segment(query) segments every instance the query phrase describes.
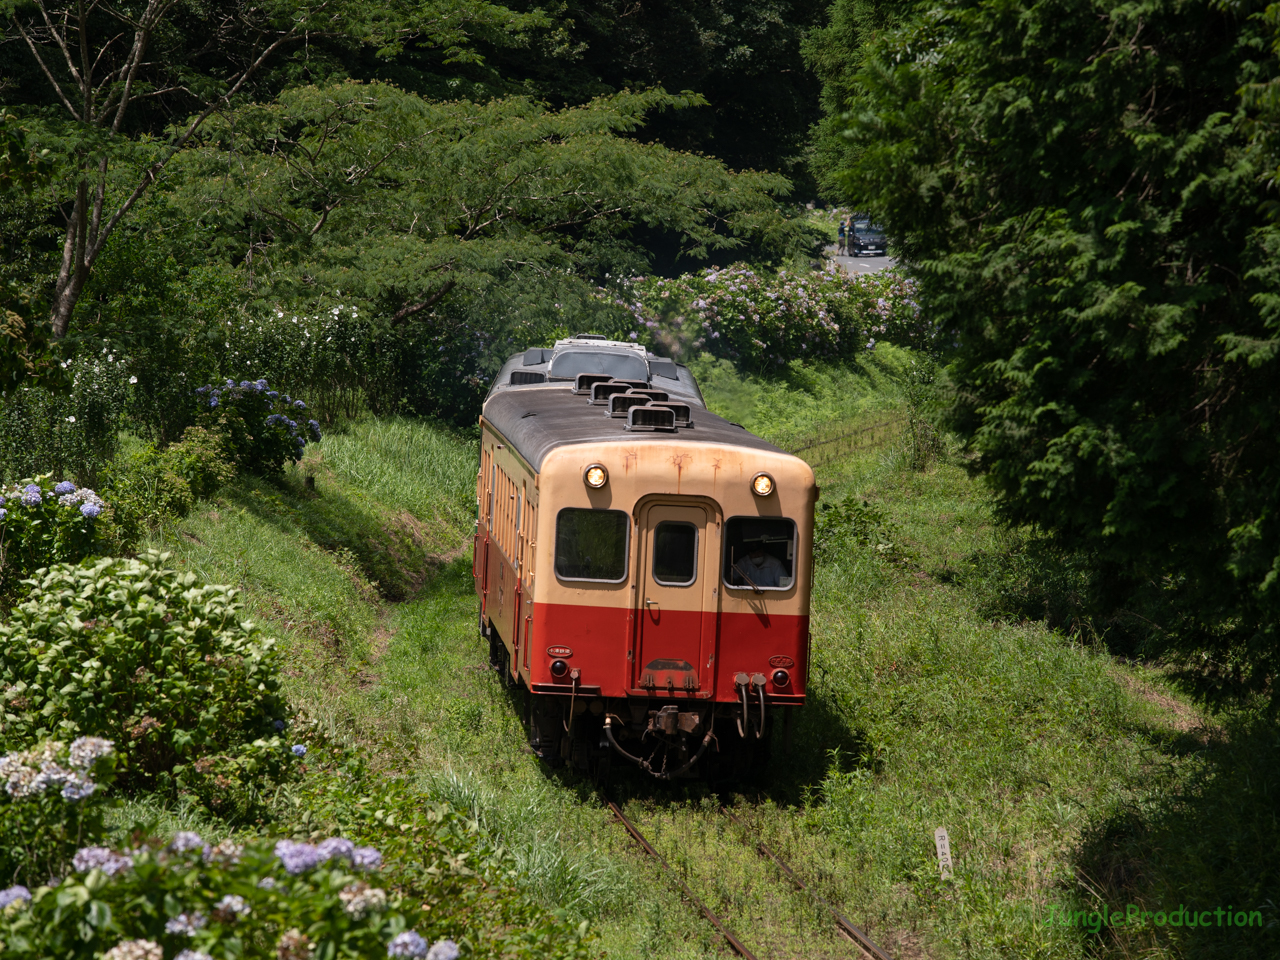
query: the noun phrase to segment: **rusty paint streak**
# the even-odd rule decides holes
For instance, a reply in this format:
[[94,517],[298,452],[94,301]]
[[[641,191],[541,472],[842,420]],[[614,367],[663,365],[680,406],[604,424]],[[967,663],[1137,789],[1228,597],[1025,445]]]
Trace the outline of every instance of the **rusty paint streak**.
[[677,494],[681,493],[681,486],[683,467],[686,461],[690,461],[693,459],[692,454],[680,453],[672,455],[671,461],[677,469]]

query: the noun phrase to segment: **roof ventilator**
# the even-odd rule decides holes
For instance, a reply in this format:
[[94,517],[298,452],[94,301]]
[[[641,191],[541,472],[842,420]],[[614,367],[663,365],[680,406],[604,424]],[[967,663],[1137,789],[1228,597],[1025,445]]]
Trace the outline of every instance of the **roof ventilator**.
[[662,390],[641,388],[634,388],[628,392],[631,394],[647,396],[650,402],[665,401],[669,399],[669,394]]
[[597,383],[591,386],[591,403],[598,405],[608,405],[610,398],[614,395],[626,393],[630,387],[625,384],[610,381],[605,383]]
[[626,429],[630,431],[665,431],[674,432],[676,428],[675,415],[674,411],[668,407],[642,405],[632,407],[628,410]]
[[610,405],[609,416],[617,418],[628,416],[628,411],[634,407],[644,406],[649,402],[649,398],[645,396],[631,393],[620,393],[610,397]]
[[511,373],[510,380],[510,385],[523,385],[543,383],[546,382],[546,375],[542,372],[516,370]]
[[651,405],[659,407],[663,407],[671,409],[674,415],[676,426],[682,428],[692,427],[693,423],[690,405],[684,402],[663,400],[661,401],[653,401]]
[[591,395],[594,385],[609,382],[612,378],[607,374],[599,374],[586,373],[577,375],[575,380],[574,395]]

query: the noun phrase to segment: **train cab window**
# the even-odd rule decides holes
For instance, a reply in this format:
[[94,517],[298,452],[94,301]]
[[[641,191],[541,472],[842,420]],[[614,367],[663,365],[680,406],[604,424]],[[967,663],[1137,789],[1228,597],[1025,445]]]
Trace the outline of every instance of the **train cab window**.
[[550,377],[555,378],[575,379],[579,374],[605,374],[616,379],[649,380],[649,373],[646,361],[635,354],[598,351],[572,350],[558,353],[551,362]]
[[662,521],[657,524],[654,534],[653,561],[653,577],[657,583],[669,586],[688,586],[696,581],[697,561],[697,528],[693,523],[670,521]]
[[735,517],[727,520],[725,526],[724,582],[728,587],[745,590],[788,590],[795,582],[796,527],[792,520],[772,517]]
[[557,514],[555,559],[556,574],[560,579],[622,582],[627,577],[627,554],[630,517],[624,511],[565,508]]

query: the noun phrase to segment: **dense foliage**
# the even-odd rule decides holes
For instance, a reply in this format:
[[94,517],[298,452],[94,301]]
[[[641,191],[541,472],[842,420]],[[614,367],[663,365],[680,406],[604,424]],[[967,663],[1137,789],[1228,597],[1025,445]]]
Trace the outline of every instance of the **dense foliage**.
[[862,49],[843,182],[851,200],[882,218],[921,285],[921,297],[940,325],[958,330],[959,350],[951,369],[954,420],[991,482],[1005,520],[1042,527],[1062,546],[1092,555],[1106,607],[1145,611],[1156,649],[1180,651],[1205,676],[1262,687],[1280,666],[1280,454],[1276,446],[1280,363],[1275,256],[1280,240],[1268,187],[1275,166],[1276,23],[1256,5],[1160,0],[1121,4],[1102,0],[945,0],[870,38]]
[[243,619],[236,591],[224,586],[205,586],[167,566],[167,555],[151,553],[135,560],[105,558],[83,566],[56,565],[44,573],[0,628],[0,684],[5,712],[0,727],[0,744],[15,749],[43,739],[95,736],[113,740],[119,752],[119,784],[128,791],[157,790],[167,794],[188,793],[214,811],[230,817],[246,817],[262,802],[262,790],[288,777],[295,759],[281,735],[290,713],[280,694],[275,644]]
[[[27,749],[0,755],[0,883],[38,884],[63,875],[77,849],[103,834],[104,794],[114,778],[115,752],[112,742],[98,738],[79,738],[69,743],[47,740]],[[6,906],[0,892],[0,908]]]
[[795,360],[848,360],[861,351],[874,349],[878,338],[924,351],[934,348],[937,331],[919,309],[914,282],[893,271],[851,276],[831,264],[824,271],[801,273],[782,270],[772,274],[739,264],[723,269],[712,268],[675,278],[641,277],[622,282],[604,297],[625,308],[636,327],[628,336],[651,346],[663,355],[686,360],[704,351],[759,373],[775,372]]
[[0,608],[15,595],[21,581],[35,574],[37,570],[60,563],[76,563],[101,551],[106,543],[103,527],[109,523],[107,504],[93,490],[65,480],[54,484],[47,476],[0,487]]

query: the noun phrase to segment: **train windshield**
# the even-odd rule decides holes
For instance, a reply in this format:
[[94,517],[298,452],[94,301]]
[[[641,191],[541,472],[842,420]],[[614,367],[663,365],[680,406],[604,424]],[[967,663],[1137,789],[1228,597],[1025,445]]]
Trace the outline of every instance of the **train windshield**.
[[724,581],[728,587],[748,590],[789,589],[795,582],[796,525],[792,520],[781,518],[757,517],[734,517],[725,522]]
[[638,355],[628,353],[581,350],[571,350],[557,353],[551,362],[550,377],[572,379],[581,374],[605,374],[616,379],[649,380],[649,373],[646,361]]
[[560,511],[557,517],[555,564],[557,576],[566,580],[587,580],[617,582],[625,580],[627,573],[627,547],[630,524],[628,514],[622,511],[566,508]]

